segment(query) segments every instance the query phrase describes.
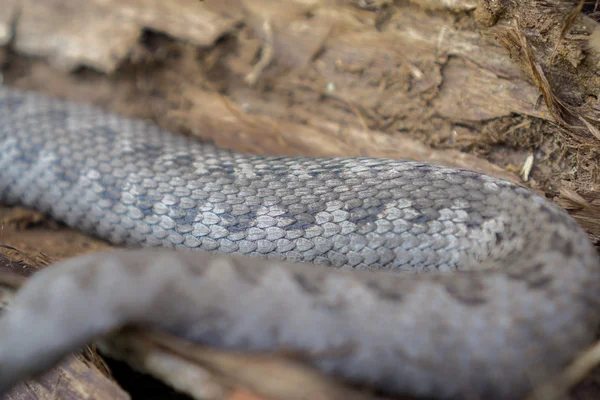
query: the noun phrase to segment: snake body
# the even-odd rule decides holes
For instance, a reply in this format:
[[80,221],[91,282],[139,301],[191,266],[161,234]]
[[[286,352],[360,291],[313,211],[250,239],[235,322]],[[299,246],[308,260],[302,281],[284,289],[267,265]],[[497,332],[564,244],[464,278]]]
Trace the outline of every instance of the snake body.
[[66,354],[103,333],[129,323],[150,326],[205,344],[234,349],[266,351],[291,350],[304,354],[307,362],[326,373],[376,387],[388,393],[447,398],[513,399],[522,396],[536,382],[558,372],[593,339],[600,317],[600,271],[596,254],[584,231],[560,208],[520,187],[478,173],[415,162],[383,159],[267,157],[242,154],[195,142],[142,121],[124,118],[95,108],[0,87],[0,197],[3,202],[23,204],[46,213],[71,226],[124,246],[168,248],[121,250],[66,260],[37,273],[18,294],[13,307],[0,318],[0,390],[5,390],[19,380],[49,367]]

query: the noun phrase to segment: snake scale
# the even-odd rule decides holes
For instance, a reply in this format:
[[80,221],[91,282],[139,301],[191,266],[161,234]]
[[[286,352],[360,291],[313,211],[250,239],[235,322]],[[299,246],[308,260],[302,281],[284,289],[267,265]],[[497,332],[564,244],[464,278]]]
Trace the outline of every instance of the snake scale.
[[516,185],[477,173],[422,163],[387,159],[267,157],[232,152],[161,130],[146,122],[126,118],[91,107],[0,86],[0,199],[5,203],[29,206],[72,226],[116,244],[137,247],[65,260],[36,274],[17,295],[13,307],[0,318],[0,390],[6,390],[19,380],[48,368],[65,355],[102,334],[126,324],[148,326],[216,347],[254,351],[292,350],[306,355],[307,362],[324,373],[377,388],[384,393],[443,398],[515,399],[525,394],[539,378],[552,377],[592,341],[600,318],[600,270],[596,253],[583,230],[561,208]]

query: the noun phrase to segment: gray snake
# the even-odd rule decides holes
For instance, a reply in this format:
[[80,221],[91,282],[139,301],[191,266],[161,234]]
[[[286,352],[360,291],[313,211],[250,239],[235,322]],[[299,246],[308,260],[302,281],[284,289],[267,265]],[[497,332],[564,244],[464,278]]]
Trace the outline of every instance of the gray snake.
[[[52,366],[60,358],[103,333],[126,324],[148,325],[200,343],[223,348],[265,351],[292,350],[307,354],[307,362],[325,373],[378,388],[385,393],[454,398],[513,399],[524,395],[536,380],[556,373],[593,340],[600,317],[600,271],[596,254],[584,231],[559,207],[518,186],[474,172],[409,161],[360,158],[329,158],[265,157],[232,152],[164,131],[143,121],[129,119],[86,106],[0,87],[0,201],[32,207],[72,226],[120,245],[174,249],[131,249],[91,255],[63,261],[36,274],[18,294],[13,307],[0,318],[0,392],[7,389],[17,381]],[[343,354],[326,356],[328,349],[347,348]]]

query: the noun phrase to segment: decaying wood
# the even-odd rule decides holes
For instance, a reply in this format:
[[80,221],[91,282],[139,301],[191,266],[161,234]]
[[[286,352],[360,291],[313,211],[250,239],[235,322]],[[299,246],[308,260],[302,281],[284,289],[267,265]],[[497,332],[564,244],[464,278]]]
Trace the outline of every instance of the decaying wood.
[[225,33],[232,30],[239,22],[242,14],[234,8],[227,9],[218,7],[218,2],[204,2],[192,0],[173,0],[166,2],[159,0],[145,1],[133,0],[115,1],[93,0],[82,2],[58,0],[6,0],[1,3],[3,12],[0,21],[4,26],[0,31],[0,45],[13,39],[13,48],[17,51],[32,55],[47,57],[56,65],[64,69],[72,69],[84,64],[106,72],[114,71],[139,39],[145,29],[151,29],[158,32],[164,32],[199,46],[211,45],[217,39]]
[[[92,0],[78,3],[68,0],[0,0],[0,46],[4,46],[4,80],[13,86],[34,89],[82,102],[90,102],[129,116],[154,119],[161,126],[193,135],[231,149],[258,153],[327,156],[366,156],[416,159],[480,171],[522,184],[549,196],[569,211],[594,238],[600,238],[600,107],[596,101],[599,89],[600,33],[591,2],[575,0],[412,0],[405,2],[382,0],[175,0]],[[146,340],[128,341],[130,362],[199,398],[226,396],[232,383],[242,378],[232,372],[248,365],[246,359],[216,372],[214,365],[206,370],[163,349],[154,353]],[[55,258],[98,249],[67,230],[36,225],[36,229],[20,231],[8,224],[2,241],[35,254],[43,244],[43,252]],[[265,383],[255,376],[242,383],[263,392]],[[172,367],[203,379],[185,379],[186,375],[172,373]]]
[[159,367],[151,368],[158,377],[168,382],[179,390],[196,398],[222,398],[227,389],[240,388],[247,389],[265,399],[306,400],[333,400],[337,399],[354,400],[370,400],[383,399],[370,394],[366,391],[347,387],[323,376],[310,369],[290,355],[267,355],[226,351],[199,346],[165,334],[129,330],[121,332],[101,342],[102,349],[107,353],[146,370],[150,364],[163,364]]
[[3,400],[78,400],[86,398],[91,398],[101,400],[127,400],[131,397],[115,383],[108,379],[86,361],[77,355],[64,360],[61,364],[39,378],[18,385],[4,396]]

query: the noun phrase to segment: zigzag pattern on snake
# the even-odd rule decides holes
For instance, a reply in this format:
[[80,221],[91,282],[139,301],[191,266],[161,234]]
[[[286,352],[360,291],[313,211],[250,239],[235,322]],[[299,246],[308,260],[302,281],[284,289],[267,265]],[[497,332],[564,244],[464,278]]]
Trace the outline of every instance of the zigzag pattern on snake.
[[[197,342],[232,349],[271,351],[286,349],[306,354],[308,363],[326,373],[373,386],[387,393],[454,398],[467,395],[490,399],[515,399],[528,391],[536,379],[554,375],[593,339],[599,321],[600,271],[596,254],[582,229],[560,208],[516,185],[473,172],[408,161],[374,159],[263,157],[232,152],[164,131],[146,122],[124,118],[95,108],[0,87],[0,200],[32,207],[74,227],[124,246],[168,248],[164,250],[122,250],[66,260],[39,273],[18,293],[14,306],[0,318],[0,390],[51,366],[64,355],[105,332],[127,324],[151,326]],[[326,357],[327,351],[342,347],[350,350],[336,357]]]

